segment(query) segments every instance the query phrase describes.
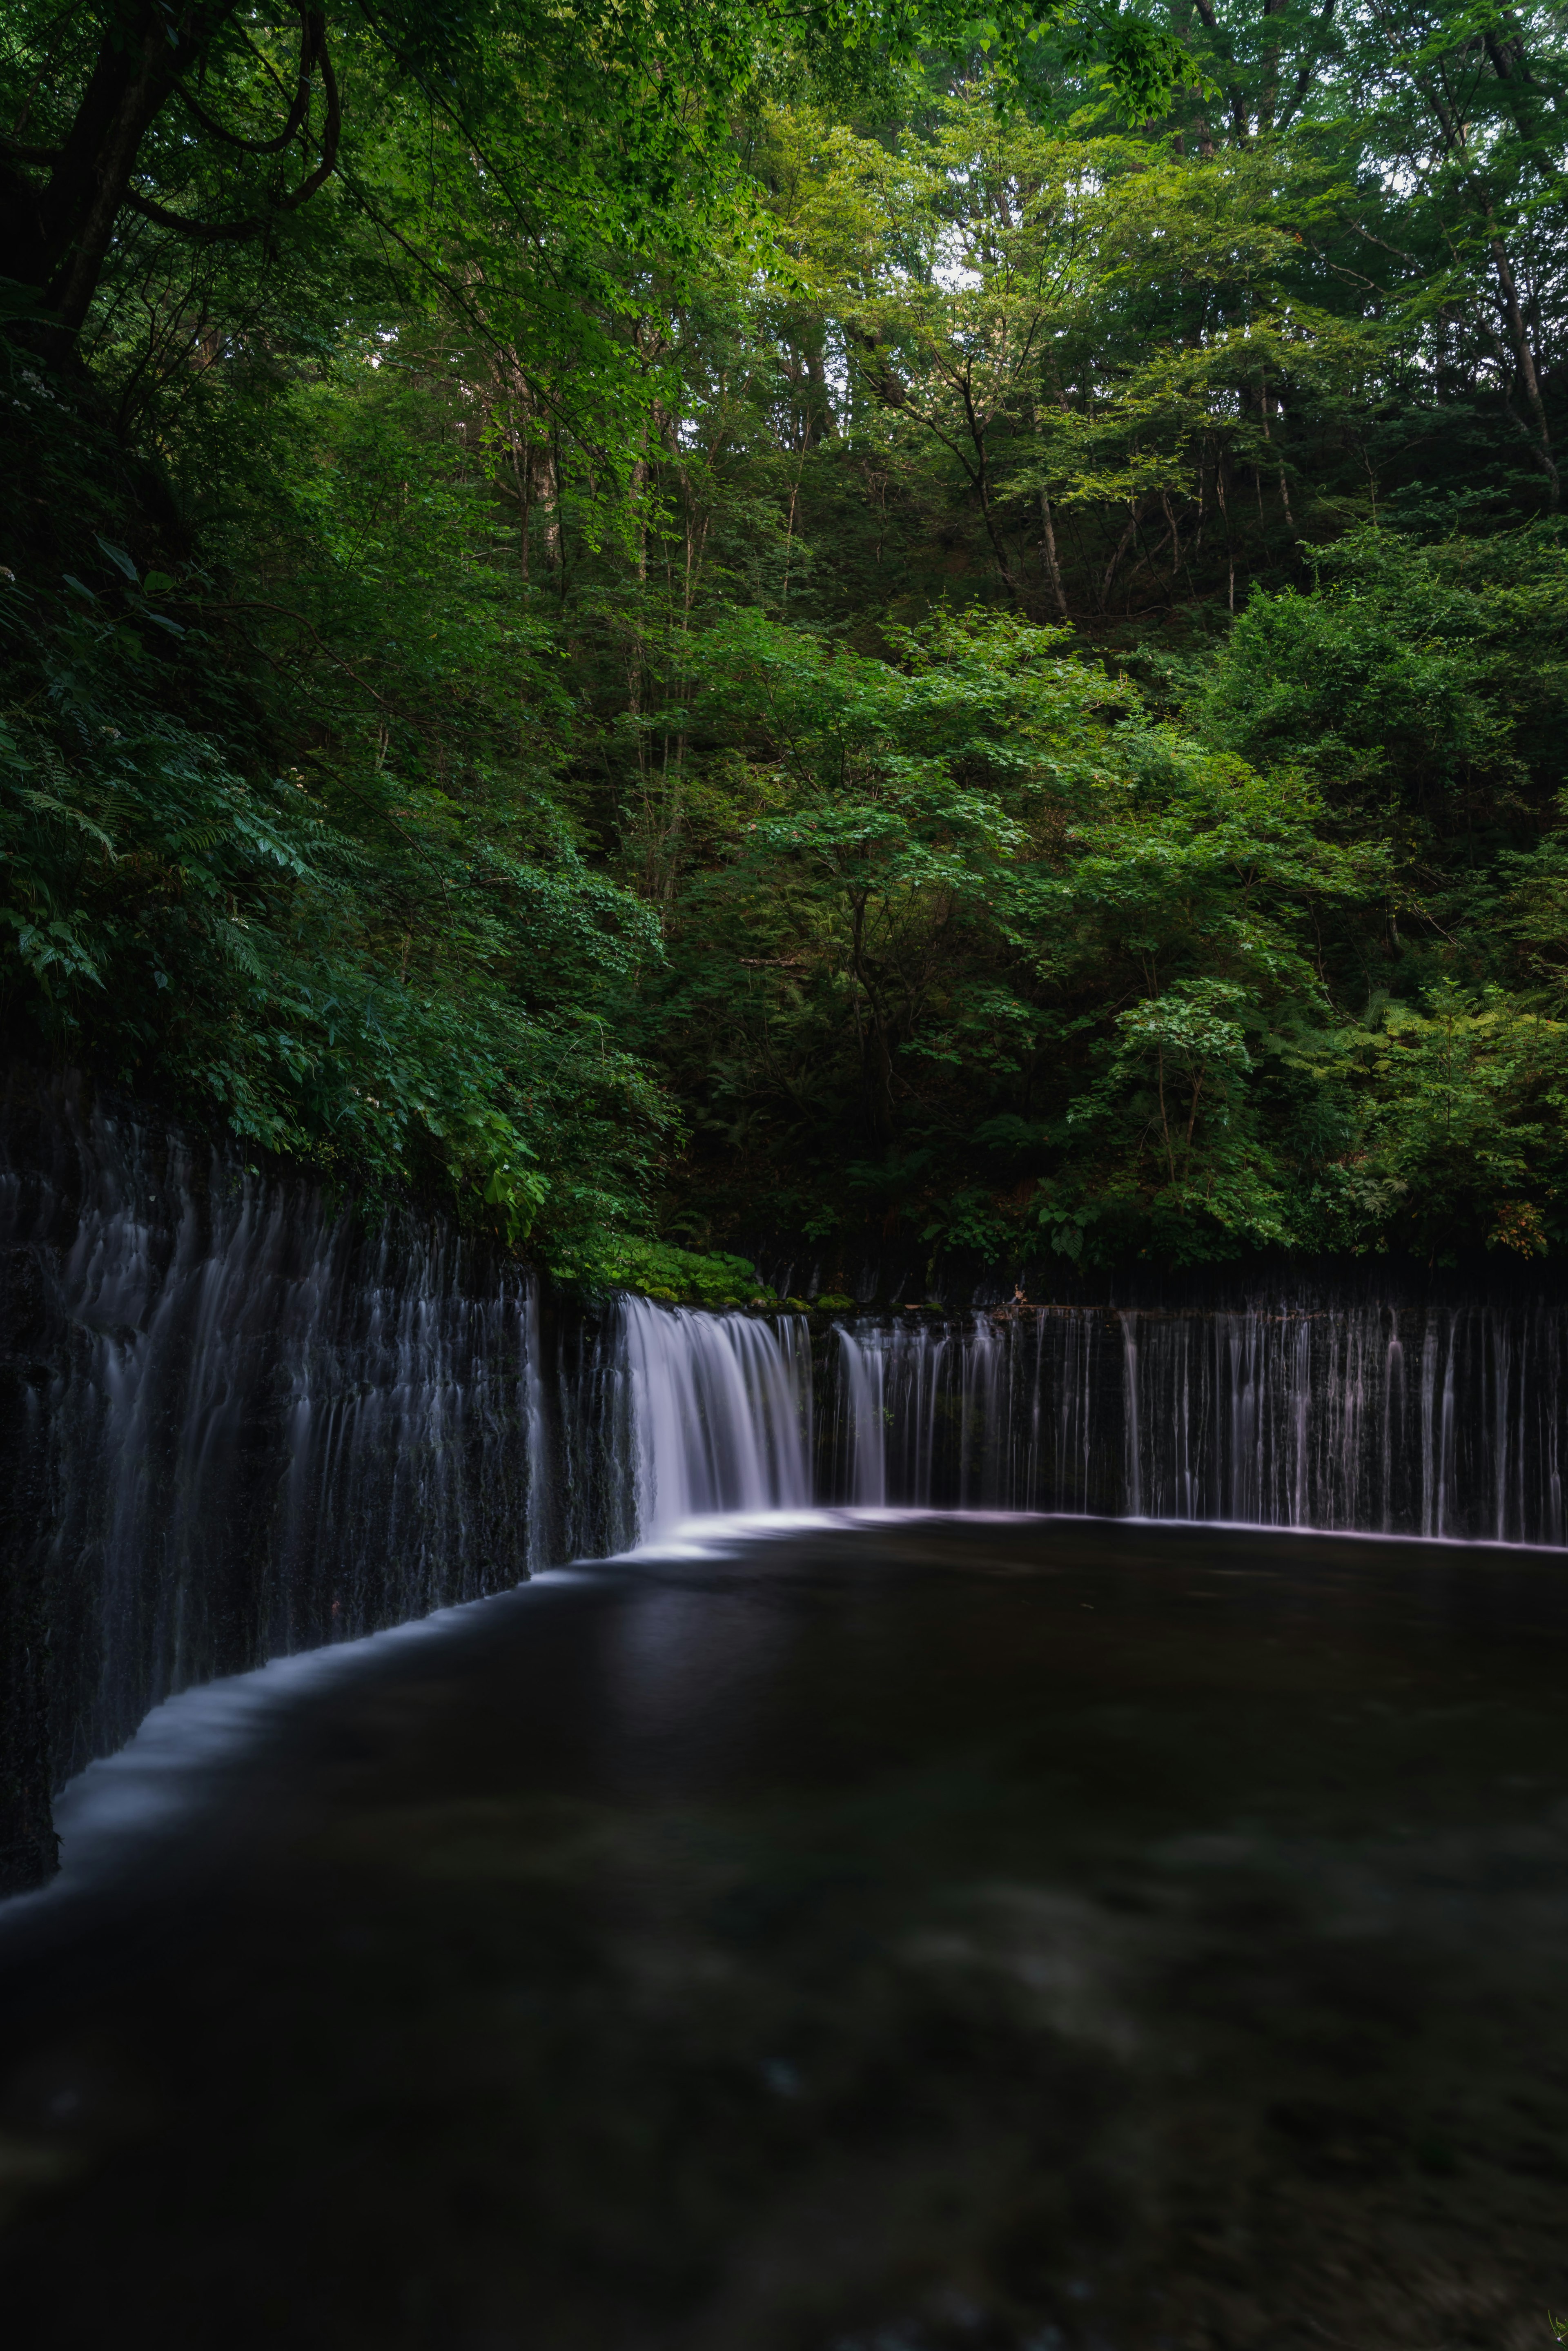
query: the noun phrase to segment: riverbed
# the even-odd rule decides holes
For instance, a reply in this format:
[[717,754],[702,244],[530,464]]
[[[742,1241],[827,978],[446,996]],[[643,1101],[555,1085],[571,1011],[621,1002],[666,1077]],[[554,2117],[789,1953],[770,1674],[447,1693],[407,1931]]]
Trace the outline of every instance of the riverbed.
[[66,1872],[55,1891],[0,1908],[0,2290],[7,2345],[249,2351],[1115,2351],[1340,2346],[1545,2351],[1548,2308],[1568,2305],[1568,1592],[1561,1553],[1167,1525],[884,1516],[705,1534],[649,1555],[548,1575],[430,1625],[182,1699],[61,1807]]

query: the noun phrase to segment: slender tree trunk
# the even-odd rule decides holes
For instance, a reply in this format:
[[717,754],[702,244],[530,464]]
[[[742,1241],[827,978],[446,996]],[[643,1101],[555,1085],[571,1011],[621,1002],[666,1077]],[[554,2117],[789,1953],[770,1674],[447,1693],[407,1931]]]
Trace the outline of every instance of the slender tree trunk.
[[1483,40],[1518,133],[1531,152],[1531,159],[1562,194],[1564,189],[1564,176],[1552,154],[1537,101],[1539,85],[1531,76],[1521,37],[1516,31],[1506,46],[1494,27],[1483,31]]
[[1051,502],[1043,486],[1039,494],[1045,567],[1052,601],[1059,617],[1065,620],[1070,616],[1060,566]]
[[1561,483],[1535,359],[1513,269],[1501,236],[1495,232],[1490,205],[1485,207],[1489,226],[1492,231],[1489,242],[1500,291],[1500,301],[1514,353],[1525,402],[1534,427],[1534,453],[1547,478],[1551,511],[1557,512],[1561,505]]
[[1156,1040],[1157,1093],[1163,1138],[1165,1144],[1171,1186],[1176,1189],[1177,1180],[1174,1148],[1167,1111],[1163,1049],[1163,1041]]
[[893,1140],[894,1123],[893,1111],[893,1067],[884,1008],[864,964],[864,900],[855,901],[852,920],[852,966],[859,992],[862,992],[870,1016],[869,1039],[872,1048],[872,1070],[866,1067],[867,1030],[862,1029],[862,1080],[869,1123],[877,1139],[885,1144]]
[[[529,580],[531,516],[533,480],[532,450],[527,429],[528,407],[526,387],[520,381],[514,395],[508,428],[508,442],[519,512],[520,541],[520,575],[525,587]],[[519,431],[516,412],[520,405],[525,422]]]
[[[1239,86],[1228,81],[1224,87],[1238,146],[1242,149],[1249,148],[1251,140],[1248,115]],[[1207,30],[1218,39],[1218,27],[1215,10],[1210,0],[1195,0],[1197,13]],[[1220,43],[1227,64],[1230,61],[1225,44]]]
[[1170,594],[1173,604],[1176,600],[1177,579],[1183,562],[1183,551],[1180,539],[1178,521],[1168,493],[1162,490],[1162,506],[1168,528],[1168,535],[1172,549],[1172,559],[1170,580]]
[[1107,564],[1100,585],[1099,604],[1103,612],[1106,610],[1112,584],[1118,567],[1136,537],[1141,500],[1134,500],[1129,519]]
[[[1561,504],[1561,486],[1536,362],[1512,266],[1496,220],[1493,204],[1479,175],[1471,169],[1467,176],[1487,226],[1488,242],[1499,288],[1499,301],[1527,406],[1534,426],[1532,452],[1547,478],[1551,511],[1557,512]],[[1434,81],[1417,82],[1438,124],[1448,154],[1466,158],[1469,146],[1467,128]]]
[[1020,601],[1016,582],[996,523],[990,497],[988,468],[982,455],[977,485],[983,518],[988,537],[992,548],[1001,582],[1015,604]]
[[[1286,468],[1282,454],[1276,450],[1278,477],[1285,519],[1293,538],[1295,534],[1295,524],[1291,503]],[[1273,446],[1270,425],[1270,397],[1265,374],[1260,374],[1260,396],[1262,428],[1265,439]]]

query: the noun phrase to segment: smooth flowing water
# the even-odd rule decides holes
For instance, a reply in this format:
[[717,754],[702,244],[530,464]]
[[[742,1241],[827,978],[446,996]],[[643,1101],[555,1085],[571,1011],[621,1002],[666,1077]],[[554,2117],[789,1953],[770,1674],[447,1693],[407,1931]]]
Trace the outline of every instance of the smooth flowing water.
[[1291,1296],[1245,1307],[1172,1311],[1060,1306],[846,1320],[830,1373],[836,1404],[821,1432],[833,1490],[860,1501],[1038,1510],[1562,1544],[1563,1423],[1568,1403],[1563,1308],[1545,1293],[1402,1303],[1390,1298]]
[[0,1890],[38,1883],[54,1863],[49,1795],[176,1690],[508,1587],[550,1562],[622,1552],[705,1511],[800,1510],[815,1503],[1069,1511],[1562,1544],[1567,1305],[1542,1284],[1488,1269],[1485,1283],[1384,1285],[1378,1269],[1256,1271],[1234,1300],[1029,1306],[713,1315],[626,1298],[541,1294],[534,1275],[435,1217],[400,1217],[371,1231],[304,1187],[60,1082],[13,1091],[0,1120]]
[[541,1580],[420,1628],[186,1696],[67,1795],[57,1886],[0,1911],[0,2297],[9,2346],[359,2351],[1174,2351],[1186,2346],[1542,2346],[1567,2294],[1568,1574],[1551,1554],[1189,1527],[928,1518],[725,1536]]

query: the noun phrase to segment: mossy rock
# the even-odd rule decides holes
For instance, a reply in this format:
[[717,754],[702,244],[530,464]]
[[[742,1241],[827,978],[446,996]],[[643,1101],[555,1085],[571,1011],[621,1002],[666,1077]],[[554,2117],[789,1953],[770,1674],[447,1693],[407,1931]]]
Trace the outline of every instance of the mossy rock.
[[688,1304],[709,1309],[728,1309],[772,1305],[772,1298],[757,1294],[758,1270],[747,1259],[727,1253],[700,1253],[643,1236],[601,1234],[572,1265],[556,1270],[592,1287],[632,1290],[662,1304]]

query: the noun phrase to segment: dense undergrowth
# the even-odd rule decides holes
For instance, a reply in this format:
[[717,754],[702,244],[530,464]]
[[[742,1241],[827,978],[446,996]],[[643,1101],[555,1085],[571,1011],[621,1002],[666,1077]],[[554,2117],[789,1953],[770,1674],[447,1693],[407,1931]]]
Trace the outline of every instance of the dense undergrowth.
[[[61,329],[66,266],[9,286],[0,375],[7,499],[0,559],[0,815],[6,1016],[20,1046],[88,1066],[373,1203],[413,1191],[581,1278],[715,1303],[748,1301],[751,1236],[885,1231],[933,1251],[1194,1263],[1254,1249],[1543,1252],[1568,1238],[1568,559],[1555,472],[1564,340],[1559,29],[1544,16],[1412,15],[1403,49],[1371,8],[1340,19],[1237,7],[1186,28],[1207,89],[1146,49],[1165,93],[1136,131],[1082,26],[1010,49],[955,16],[888,12],[880,47],[827,11],[783,51],[742,12],[674,73],[692,105],[664,120],[673,70],[641,53],[609,80],[560,28],[529,50],[521,16],[469,21],[436,74],[422,19],[322,18],[348,97],[330,141],[316,51],[300,156],[333,165],[298,209],[258,148],[298,27],[230,9],[168,103],[228,135],[179,136],[155,110],[78,328]],[[14,125],[0,196],[44,186],[110,21],[19,16],[5,38]],[[254,235],[193,232],[257,204]]]

